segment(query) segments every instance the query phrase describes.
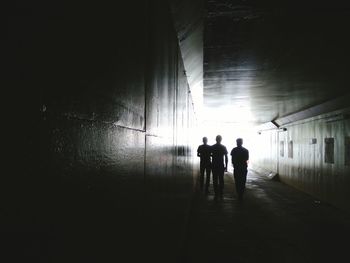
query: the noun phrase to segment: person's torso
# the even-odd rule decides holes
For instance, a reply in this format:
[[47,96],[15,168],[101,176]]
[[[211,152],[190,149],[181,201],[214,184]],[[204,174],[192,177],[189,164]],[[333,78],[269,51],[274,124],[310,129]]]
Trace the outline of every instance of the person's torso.
[[207,145],[204,144],[199,146],[198,151],[200,154],[200,162],[203,163],[209,163],[210,161],[210,156],[211,152],[210,151],[211,147],[208,145]]
[[219,167],[224,166],[224,157],[227,153],[227,150],[225,146],[220,144],[215,144],[211,146],[212,160],[213,167]]
[[248,154],[248,150],[243,147],[235,147],[232,151],[231,153],[232,157],[232,162],[234,166],[234,167],[238,168],[239,167],[247,167]]

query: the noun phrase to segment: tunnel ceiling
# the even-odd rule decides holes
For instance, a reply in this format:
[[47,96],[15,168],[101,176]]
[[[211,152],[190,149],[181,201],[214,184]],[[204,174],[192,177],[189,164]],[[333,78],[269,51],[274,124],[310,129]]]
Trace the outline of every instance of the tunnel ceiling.
[[347,79],[350,54],[350,39],[349,35],[350,17],[350,10],[339,3],[332,1],[332,4],[323,5],[318,1],[291,1],[237,0],[233,1],[217,0],[208,0],[204,28],[204,105],[207,120],[234,122],[248,121],[254,123],[263,123],[314,106],[345,94],[349,88]]

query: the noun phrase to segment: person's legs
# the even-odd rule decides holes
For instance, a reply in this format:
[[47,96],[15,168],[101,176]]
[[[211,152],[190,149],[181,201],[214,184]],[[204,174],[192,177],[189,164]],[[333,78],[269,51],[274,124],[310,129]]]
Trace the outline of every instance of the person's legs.
[[213,175],[213,183],[214,193],[216,197],[218,193],[218,173],[217,169],[213,169],[212,171]]
[[241,183],[239,171],[236,169],[234,169],[234,176],[235,184],[236,192],[239,200],[240,199],[242,198],[241,191]]
[[242,196],[243,196],[245,189],[247,175],[247,171],[245,168],[242,172],[241,177],[241,192]]
[[204,181],[204,176],[205,168],[204,164],[201,163],[200,166],[200,179],[199,177],[200,188],[202,191],[203,187]]
[[209,165],[205,170],[206,170],[206,177],[205,188],[205,192],[208,193],[209,193],[210,178],[211,170],[211,169]]
[[235,181],[237,194],[239,199],[241,200],[243,197],[244,192],[245,188],[246,180],[247,170],[245,169],[235,169],[234,173],[234,177]]
[[219,194],[222,198],[224,186],[224,172],[222,171],[221,173],[221,170],[219,176],[218,174],[219,184]]
[[242,199],[243,198],[244,186],[244,181],[243,176],[244,175],[240,174],[238,176],[238,193],[239,199]]

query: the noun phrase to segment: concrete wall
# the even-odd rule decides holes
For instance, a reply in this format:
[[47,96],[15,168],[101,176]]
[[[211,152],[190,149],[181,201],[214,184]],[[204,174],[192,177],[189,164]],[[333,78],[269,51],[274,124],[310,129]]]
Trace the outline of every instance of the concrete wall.
[[[350,195],[349,189],[350,185],[349,147],[350,121],[347,116],[348,111],[344,110],[341,110],[285,125],[286,131],[279,131],[275,130],[263,131],[257,136],[256,141],[261,144],[256,149],[252,155],[252,161],[255,168],[263,168],[269,171],[277,172],[281,181],[297,188],[312,195],[317,199],[327,202],[345,210],[350,211],[350,206],[348,202]],[[328,138],[334,138],[334,156],[333,161],[331,155],[332,144],[325,146],[330,142]]]
[[148,252],[151,259],[161,261],[165,258],[171,262],[176,257],[180,256],[180,249],[183,244],[184,235],[189,206],[189,198],[194,186],[194,177],[190,176],[193,171],[192,157],[195,153],[191,139],[192,133],[191,129],[195,123],[195,118],[192,100],[179,47],[177,38],[168,12],[164,12],[164,4],[152,3],[151,22],[154,26],[149,49],[152,67],[150,69],[149,87],[146,96],[146,165],[146,195],[148,214],[147,228],[151,230],[148,234],[151,240],[157,240],[156,244],[151,243]]
[[196,114],[199,119],[201,118],[201,113],[203,105],[203,53],[204,41],[203,37],[204,25],[204,20],[206,0],[193,0],[189,1],[185,0],[169,0],[173,17],[175,28],[179,41],[182,58],[184,62],[184,66],[193,97]]
[[18,145],[22,149],[21,158],[25,162],[18,162],[18,156],[11,159],[13,164],[18,166],[8,174],[7,204],[2,217],[1,231],[8,249],[15,252],[14,260],[30,257],[36,259],[40,258],[45,262],[102,262],[126,259],[130,260],[150,257],[155,260],[162,254],[166,253],[170,263],[176,258],[185,231],[187,215],[195,180],[191,131],[195,124],[194,110],[176,34],[167,3],[163,1],[125,1],[110,5],[68,2],[28,4],[24,1],[17,3],[9,20],[9,51],[14,54],[9,67],[13,68],[12,85],[20,95],[17,111],[23,117],[21,134]]
[[260,134],[252,138],[253,142],[252,145],[255,146],[250,149],[250,165],[255,169],[262,169],[261,173],[262,172],[267,174],[273,173],[277,173],[278,167],[277,168],[278,162],[277,145],[278,135],[275,130],[270,130],[268,131],[260,132]]

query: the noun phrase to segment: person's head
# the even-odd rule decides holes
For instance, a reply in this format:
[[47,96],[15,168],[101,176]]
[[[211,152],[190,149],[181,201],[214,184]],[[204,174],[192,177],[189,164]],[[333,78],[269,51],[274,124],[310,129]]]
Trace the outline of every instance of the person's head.
[[204,144],[207,144],[208,140],[207,137],[203,137],[202,140]]
[[237,146],[242,146],[243,142],[243,139],[241,138],[237,138],[236,140]]
[[222,139],[222,136],[221,135],[217,135],[216,137],[216,141],[217,143],[221,143]]

